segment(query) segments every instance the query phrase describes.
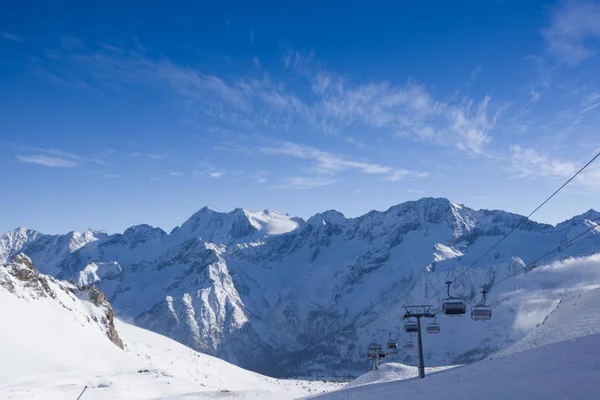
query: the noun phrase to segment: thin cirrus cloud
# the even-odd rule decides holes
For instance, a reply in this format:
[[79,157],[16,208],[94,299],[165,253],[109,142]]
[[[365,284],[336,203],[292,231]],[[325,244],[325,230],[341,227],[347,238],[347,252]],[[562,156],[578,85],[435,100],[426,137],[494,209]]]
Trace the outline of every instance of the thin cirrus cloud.
[[[101,158],[87,157],[51,148],[41,148],[29,146],[18,146],[17,149],[22,152],[27,152],[32,154],[18,154],[14,156],[21,162],[40,165],[48,167],[53,167],[68,168],[77,166],[83,164],[95,164],[104,165],[105,161]],[[109,153],[103,153],[109,155]]]
[[[393,181],[397,181],[407,178],[424,178],[428,176],[428,173],[423,171],[415,171],[395,168],[378,164],[351,160],[308,146],[304,146],[291,142],[282,142],[272,146],[264,147],[260,150],[265,154],[276,155],[283,155],[303,159],[313,160],[314,164],[311,168],[312,172],[322,175],[334,175],[341,172],[351,170],[357,171],[364,174],[377,175],[381,175],[384,180]],[[324,186],[323,182],[330,184],[334,182],[321,180],[319,185],[313,186]]]
[[305,190],[331,185],[337,181],[334,179],[330,179],[321,177],[317,177],[295,176],[296,177],[285,178],[281,184],[270,186],[269,189],[286,190]]
[[24,43],[25,41],[24,39],[18,36],[5,31],[0,31],[0,37],[1,37],[7,40],[19,43]]
[[[514,175],[515,178],[546,178],[560,180],[566,180],[575,174],[584,164],[581,162],[577,163],[569,161],[554,159],[551,156],[535,150],[515,145],[511,149],[511,157],[509,161],[508,168]],[[581,188],[589,190],[597,190],[600,186],[600,166],[592,164],[575,179],[574,183]],[[596,154],[600,151],[597,149]]]
[[388,137],[395,136],[442,146],[452,146],[460,150],[477,154],[485,154],[485,147],[491,141],[489,133],[495,126],[499,111],[490,110],[491,99],[485,96],[480,102],[465,97],[451,100],[436,99],[424,86],[414,81],[398,84],[382,81],[356,83],[335,72],[324,69],[314,59],[314,54],[288,49],[283,56],[283,65],[287,74],[299,74],[298,86],[291,87],[265,72],[260,78],[249,75],[228,78],[207,73],[196,68],[179,64],[166,58],[158,60],[136,51],[116,52],[101,46],[86,46],[87,51],[78,50],[85,45],[78,41],[79,47],[67,46],[62,49],[60,68],[70,68],[69,73],[55,74],[61,80],[70,75],[111,84],[149,86],[165,90],[191,115],[208,115],[246,126],[288,129],[304,124],[318,131],[335,134],[348,127],[365,128]]
[[166,158],[169,156],[166,154],[162,154],[142,153],[136,153],[138,152],[130,154],[132,157],[141,158],[146,158],[152,160],[161,160]]
[[540,32],[546,41],[548,52],[560,61],[570,65],[576,65],[595,54],[589,46],[585,46],[587,41],[600,38],[600,5],[591,1],[585,1],[570,0],[563,3],[553,11],[549,25]]
[[220,178],[225,175],[225,171],[207,170],[209,171],[203,170],[205,171],[194,171],[192,176],[201,177]]
[[15,157],[22,162],[40,165],[47,167],[69,168],[77,166],[79,164],[77,162],[69,160],[63,158],[47,156],[43,155],[28,155],[30,156],[22,155],[16,155]]

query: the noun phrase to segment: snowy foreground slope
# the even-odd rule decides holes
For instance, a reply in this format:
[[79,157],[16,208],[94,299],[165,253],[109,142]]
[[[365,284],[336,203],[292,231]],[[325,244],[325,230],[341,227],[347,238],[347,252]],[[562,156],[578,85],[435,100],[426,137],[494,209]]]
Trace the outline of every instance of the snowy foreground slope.
[[[421,399],[506,399],[510,398],[527,400],[540,399],[594,399],[600,397],[600,359],[598,355],[600,351],[600,289],[584,285],[563,295],[553,312],[528,335],[511,346],[487,359],[468,365],[426,376],[424,380],[412,379],[416,374],[412,368],[398,364],[383,364],[379,371],[370,372],[358,378],[343,389],[316,398],[326,400],[364,399],[374,396],[381,400],[402,398]],[[571,270],[571,277],[578,267],[584,267],[600,269],[600,260],[585,260],[572,264],[557,263],[545,269]],[[550,290],[561,290],[558,281],[556,286]]]
[[376,398],[380,400],[394,400],[402,398],[409,398],[413,400],[442,400],[467,399],[504,400],[508,399],[531,400],[567,400],[579,400],[596,399],[600,393],[600,360],[597,355],[600,350],[600,334],[596,334],[516,353],[509,356],[480,361],[476,363],[431,375],[422,380],[416,379],[360,386],[329,393],[315,398],[326,400],[340,400]]
[[276,380],[247,371],[210,356],[199,353],[165,337],[117,320],[115,324],[119,339],[118,343],[112,342],[101,320],[110,304],[95,305],[88,296],[71,285],[39,274],[27,265],[28,259],[20,255],[10,266],[0,266],[0,322],[0,399],[37,399],[52,400],[75,399],[87,385],[83,400],[130,399],[198,399],[228,397],[260,399],[290,399],[335,388],[336,384],[313,382]]
[[[421,303],[438,291],[446,280],[456,280],[452,291],[466,299],[470,307],[478,301],[481,286],[490,286],[558,246],[563,247],[543,262],[592,256],[600,251],[600,213],[591,210],[555,226],[528,221],[517,228],[503,243],[479,262],[477,267],[462,274],[466,267],[479,258],[490,246],[515,227],[524,217],[499,210],[473,210],[445,199],[427,198],[394,206],[384,212],[374,211],[353,219],[333,210],[317,214],[305,221],[269,210],[255,212],[239,209],[224,214],[203,208],[170,233],[147,225],[133,226],[121,234],[110,235],[99,231],[73,232],[63,235],[46,235],[32,230],[17,229],[0,236],[0,264],[19,252],[29,255],[41,271],[61,279],[71,279],[80,286],[95,283],[103,290],[119,317],[176,340],[196,350],[219,357],[243,367],[274,376],[355,376],[365,371],[365,349],[372,340],[382,341],[400,330],[404,304]],[[427,337],[426,361],[428,365],[456,365],[483,359],[526,336],[553,311],[562,294],[552,290],[536,298],[537,278],[551,282],[562,272],[539,273],[535,270],[495,288],[488,297],[494,308],[494,319],[485,325],[469,322],[445,321],[442,335]],[[597,276],[574,276],[570,286],[599,281]],[[397,362],[416,365],[414,354],[403,353]],[[445,294],[441,293],[428,301],[437,307]],[[583,232],[587,233],[572,244],[568,242]]]

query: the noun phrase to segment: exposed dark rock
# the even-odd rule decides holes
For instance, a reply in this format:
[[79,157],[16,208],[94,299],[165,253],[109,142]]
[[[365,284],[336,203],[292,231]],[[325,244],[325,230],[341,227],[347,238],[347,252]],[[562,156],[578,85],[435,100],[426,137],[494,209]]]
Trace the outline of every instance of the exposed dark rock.
[[114,324],[114,311],[111,305],[102,291],[98,286],[92,284],[79,288],[81,292],[86,294],[90,301],[97,307],[105,307],[106,310],[105,317],[99,322],[106,327],[106,333],[109,339],[116,345],[122,349],[124,348],[121,340]]

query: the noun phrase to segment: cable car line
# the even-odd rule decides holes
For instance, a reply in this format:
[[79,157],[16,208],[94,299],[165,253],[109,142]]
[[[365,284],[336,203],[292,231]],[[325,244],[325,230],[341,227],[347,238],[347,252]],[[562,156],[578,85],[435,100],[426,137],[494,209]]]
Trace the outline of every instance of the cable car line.
[[521,272],[526,270],[531,271],[533,266],[543,259],[555,252],[555,251],[560,250],[565,246],[566,246],[583,236],[589,232],[597,228],[600,228],[600,220],[596,221],[592,221],[595,225],[591,227],[577,236],[570,240],[564,243],[552,250],[530,263],[499,281],[495,283],[488,288],[488,291],[494,287],[507,280],[510,278],[515,276]]
[[[528,215],[522,218],[521,221],[506,234],[491,247],[480,257],[471,264],[454,279],[454,281],[449,281],[451,284],[462,276],[472,268],[495,248],[517,229],[550,200],[568,184],[597,159],[600,157],[600,152],[597,154],[580,169],[548,197]],[[427,299],[424,303],[428,303],[432,299],[441,293],[444,289],[442,288]]]

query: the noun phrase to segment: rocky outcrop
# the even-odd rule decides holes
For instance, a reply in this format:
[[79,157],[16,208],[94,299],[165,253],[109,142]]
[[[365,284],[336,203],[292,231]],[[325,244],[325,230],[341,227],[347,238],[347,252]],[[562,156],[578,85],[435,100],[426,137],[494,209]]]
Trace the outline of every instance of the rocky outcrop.
[[94,306],[87,318],[96,322],[114,344],[123,349],[123,344],[114,325],[114,310],[99,287],[94,284],[79,288],[71,282],[59,281],[52,277],[40,274],[31,259],[23,253],[17,253],[8,264],[0,267],[0,288],[4,288],[17,296],[33,300],[39,300],[45,298],[49,298],[60,303],[65,308],[74,312],[75,308],[65,300],[70,298],[69,302],[76,302],[82,300],[91,302]]
[[39,271],[38,271],[29,257],[22,253],[19,253],[13,258],[8,266],[9,271],[17,278],[22,281],[31,282],[39,278]]
[[80,296],[84,295],[97,307],[105,310],[104,315],[98,322],[105,327],[106,335],[114,344],[123,349],[123,343],[119,336],[114,324],[114,310],[104,294],[99,287],[94,284],[93,284],[79,288]]

